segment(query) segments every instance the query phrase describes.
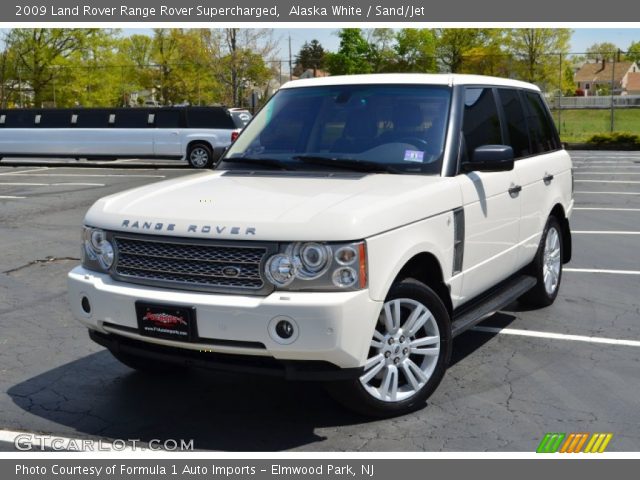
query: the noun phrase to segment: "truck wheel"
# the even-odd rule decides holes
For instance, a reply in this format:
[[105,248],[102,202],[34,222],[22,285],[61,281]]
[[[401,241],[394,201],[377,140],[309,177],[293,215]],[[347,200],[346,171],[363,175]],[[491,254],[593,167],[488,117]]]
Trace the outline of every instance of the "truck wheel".
[[544,230],[539,247],[533,262],[529,268],[531,272],[537,279],[537,284],[520,298],[520,302],[533,307],[545,307],[551,305],[556,299],[559,289],[562,277],[563,253],[562,233],[560,225],[557,219],[552,215],[548,220]]
[[189,148],[187,154],[187,158],[189,163],[192,168],[200,169],[209,168],[213,165],[213,153],[211,148],[208,144],[204,143],[193,143]]
[[449,316],[443,303],[433,290],[413,279],[404,279],[393,286],[384,304],[375,327],[363,373],[358,379],[334,382],[327,385],[331,395],[348,408],[364,415],[378,417],[390,417],[404,414],[423,407],[444,376],[451,355],[451,329]]
[[184,371],[187,368],[181,365],[138,356],[122,352],[110,351],[113,356],[124,365],[135,370],[148,374],[173,374]]

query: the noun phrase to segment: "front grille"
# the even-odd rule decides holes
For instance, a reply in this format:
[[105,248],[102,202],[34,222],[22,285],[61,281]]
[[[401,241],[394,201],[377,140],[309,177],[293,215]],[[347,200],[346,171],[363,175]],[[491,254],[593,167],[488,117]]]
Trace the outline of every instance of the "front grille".
[[188,239],[143,238],[114,235],[113,240],[116,252],[116,260],[112,271],[115,278],[126,281],[156,286],[225,293],[260,293],[266,288],[262,273],[262,264],[270,249],[264,245],[257,246],[249,245],[239,246],[235,243],[193,241]]

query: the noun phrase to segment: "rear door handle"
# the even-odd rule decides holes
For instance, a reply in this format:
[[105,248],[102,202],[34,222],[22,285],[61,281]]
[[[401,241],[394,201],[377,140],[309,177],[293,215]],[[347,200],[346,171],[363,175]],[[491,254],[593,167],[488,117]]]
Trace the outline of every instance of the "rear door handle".
[[522,189],[523,188],[519,185],[514,185],[508,189],[509,194],[513,197],[517,196],[521,191]]
[[550,174],[547,173],[543,178],[544,183],[547,185],[549,185],[554,178],[554,175]]

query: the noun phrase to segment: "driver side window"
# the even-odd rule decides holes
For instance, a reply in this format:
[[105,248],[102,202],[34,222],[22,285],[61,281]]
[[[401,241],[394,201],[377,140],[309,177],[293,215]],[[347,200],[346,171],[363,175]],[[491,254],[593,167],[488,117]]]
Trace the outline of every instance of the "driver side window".
[[473,152],[477,147],[485,145],[498,145],[503,144],[500,122],[496,102],[492,88],[478,88],[472,87],[465,89],[463,128],[462,136],[463,140],[462,161],[465,162],[471,161]]

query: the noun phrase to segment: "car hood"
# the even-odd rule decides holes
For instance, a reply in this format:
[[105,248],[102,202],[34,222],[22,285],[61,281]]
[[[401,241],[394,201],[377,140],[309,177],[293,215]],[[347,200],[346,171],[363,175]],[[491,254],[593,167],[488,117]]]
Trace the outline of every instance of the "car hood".
[[219,239],[280,241],[295,240],[337,241],[362,239],[453,209],[460,205],[460,190],[454,179],[420,175],[315,173],[277,172],[229,172],[213,171],[156,183],[115,194],[98,200],[88,212],[85,218],[86,225],[112,230],[147,234]]

